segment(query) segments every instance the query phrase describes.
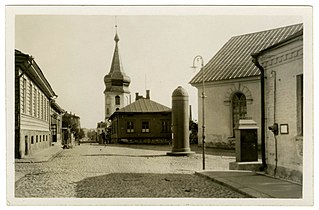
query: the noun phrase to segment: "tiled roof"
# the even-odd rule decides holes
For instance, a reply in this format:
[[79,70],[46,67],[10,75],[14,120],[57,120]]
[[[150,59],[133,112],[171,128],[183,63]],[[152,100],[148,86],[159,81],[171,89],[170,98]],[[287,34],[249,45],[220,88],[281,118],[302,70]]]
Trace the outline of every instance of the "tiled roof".
[[303,24],[297,24],[288,26],[264,31],[236,36],[231,38],[213,57],[203,68],[189,83],[194,84],[202,82],[202,71],[204,71],[205,78],[205,82],[212,81],[227,80],[231,79],[249,77],[254,76],[258,76],[260,73],[257,67],[253,64],[251,55],[277,43],[283,40],[297,32],[303,29]]
[[116,113],[133,113],[131,112],[138,113],[144,113],[149,112],[147,113],[162,112],[170,112],[171,110],[171,109],[165,106],[153,101],[149,99],[141,98],[143,99],[138,99],[138,100],[116,111]]

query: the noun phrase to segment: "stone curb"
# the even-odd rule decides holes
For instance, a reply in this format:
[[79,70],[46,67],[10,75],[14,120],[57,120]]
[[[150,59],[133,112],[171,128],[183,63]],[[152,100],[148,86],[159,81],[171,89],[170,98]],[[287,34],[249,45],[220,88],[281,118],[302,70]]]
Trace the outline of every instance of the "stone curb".
[[218,177],[218,178],[211,177],[208,175],[204,174],[200,172],[195,172],[195,174],[205,177],[212,180],[213,181],[224,186],[226,186],[230,188],[235,191],[245,195],[251,198],[273,198],[272,196],[268,195],[245,186],[235,182],[233,182],[225,178]]

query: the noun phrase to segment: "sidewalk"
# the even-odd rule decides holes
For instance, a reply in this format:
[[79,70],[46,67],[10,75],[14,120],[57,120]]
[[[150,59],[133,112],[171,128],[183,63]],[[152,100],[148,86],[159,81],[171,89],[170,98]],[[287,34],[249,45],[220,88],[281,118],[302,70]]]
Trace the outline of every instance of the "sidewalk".
[[196,174],[207,177],[218,183],[222,184],[231,188],[239,192],[247,195],[253,198],[302,198],[302,185],[280,179],[278,179],[264,175],[263,174],[250,171],[237,171],[204,171],[196,172]]
[[55,146],[51,146],[40,151],[30,155],[27,157],[20,159],[15,159],[15,163],[31,163],[46,162],[57,156],[59,153],[63,151],[62,146],[60,145],[53,145]]

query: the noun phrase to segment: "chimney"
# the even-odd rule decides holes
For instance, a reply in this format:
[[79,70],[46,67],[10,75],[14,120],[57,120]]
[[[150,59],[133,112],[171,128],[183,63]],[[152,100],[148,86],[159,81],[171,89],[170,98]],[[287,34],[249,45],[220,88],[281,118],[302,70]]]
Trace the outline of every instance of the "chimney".
[[139,99],[139,93],[138,92],[134,93],[136,94],[135,102],[136,101]]
[[146,90],[146,99],[150,99],[150,90]]

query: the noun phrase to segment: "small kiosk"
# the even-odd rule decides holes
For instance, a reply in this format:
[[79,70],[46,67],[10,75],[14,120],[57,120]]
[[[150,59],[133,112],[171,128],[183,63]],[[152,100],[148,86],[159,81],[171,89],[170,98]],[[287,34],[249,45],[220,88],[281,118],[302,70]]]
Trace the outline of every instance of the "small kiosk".
[[258,152],[257,135],[257,131],[258,127],[255,121],[252,120],[240,119],[237,128],[235,129],[236,145],[236,162],[258,161]]
[[236,162],[231,162],[229,165],[230,170],[247,170],[258,171],[262,164],[258,160],[258,145],[257,141],[258,137],[257,132],[258,127],[256,122],[250,119],[241,119],[238,124],[235,130],[236,146],[235,144],[236,152]]

